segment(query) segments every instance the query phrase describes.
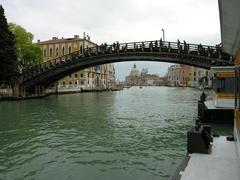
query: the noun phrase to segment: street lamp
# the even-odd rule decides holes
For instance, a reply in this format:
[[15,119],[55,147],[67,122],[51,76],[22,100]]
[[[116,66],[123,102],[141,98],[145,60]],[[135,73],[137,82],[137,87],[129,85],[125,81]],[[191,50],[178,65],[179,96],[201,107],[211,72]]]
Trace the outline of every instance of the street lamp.
[[161,29],[163,33],[163,41],[165,41],[165,32],[163,28]]

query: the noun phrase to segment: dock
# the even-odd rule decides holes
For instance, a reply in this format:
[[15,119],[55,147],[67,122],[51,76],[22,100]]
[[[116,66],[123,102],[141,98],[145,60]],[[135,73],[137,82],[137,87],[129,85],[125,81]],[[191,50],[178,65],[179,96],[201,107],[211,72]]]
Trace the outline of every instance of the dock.
[[212,146],[212,150],[210,154],[203,154],[197,153],[187,154],[180,167],[178,173],[174,176],[172,180],[239,180],[240,174],[240,159],[238,154],[236,141],[228,141],[224,135],[219,137],[215,137]]

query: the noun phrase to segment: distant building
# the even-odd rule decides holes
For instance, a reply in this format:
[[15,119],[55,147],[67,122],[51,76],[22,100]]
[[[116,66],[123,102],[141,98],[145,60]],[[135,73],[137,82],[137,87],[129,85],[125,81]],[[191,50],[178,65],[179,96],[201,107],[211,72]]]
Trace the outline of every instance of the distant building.
[[180,71],[179,73],[180,69],[180,65],[176,64],[177,65],[173,65],[168,68],[167,78],[168,80],[168,85],[171,86],[180,86],[180,79],[179,81],[180,77],[179,78],[180,74]]
[[203,86],[207,88],[211,87],[211,80],[209,70],[201,69],[203,68],[194,67],[186,65],[175,64],[175,65],[170,66],[168,69],[167,78],[169,87],[170,86],[186,86],[191,87],[202,88]]
[[[104,89],[113,88],[115,81],[115,70],[113,64],[107,64],[96,66],[70,74],[57,82],[57,90],[60,92],[74,91],[87,90],[100,89]],[[44,61],[45,62],[55,58],[69,54],[73,52],[79,51],[84,48],[90,47],[94,47],[97,45],[91,41],[89,36],[82,38],[76,35],[72,38],[64,38],[58,39],[57,37],[53,37],[52,40],[42,41],[38,40],[37,44],[41,49],[43,53]]]
[[192,67],[193,69],[194,75],[194,79],[192,79],[192,87],[204,88],[202,87],[204,86],[206,88],[210,88],[212,85],[211,77],[210,75],[210,71],[208,70],[196,67]]
[[129,86],[154,86],[165,85],[167,81],[166,82],[166,78],[162,78],[158,76],[160,75],[154,74],[148,74],[148,69],[142,69],[141,73],[137,68],[135,64],[134,65],[130,72],[129,76],[127,76],[125,80],[125,84]]

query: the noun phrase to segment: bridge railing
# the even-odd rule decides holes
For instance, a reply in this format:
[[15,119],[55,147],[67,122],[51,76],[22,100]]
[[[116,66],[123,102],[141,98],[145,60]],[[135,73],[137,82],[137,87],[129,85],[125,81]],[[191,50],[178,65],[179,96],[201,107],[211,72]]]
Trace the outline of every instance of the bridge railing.
[[56,65],[71,61],[82,59],[79,57],[84,57],[111,53],[128,52],[141,51],[146,52],[144,51],[154,52],[177,53],[188,54],[193,55],[210,57],[228,61],[232,58],[227,54],[222,52],[221,46],[212,46],[197,44],[190,44],[185,42],[176,42],[164,41],[160,40],[147,41],[139,42],[119,43],[117,42],[110,45],[104,44],[98,46],[92,47],[82,48],[78,51],[55,58],[38,65],[33,66],[27,69],[23,70],[23,72],[27,77],[33,74],[37,74],[42,71],[45,71]]

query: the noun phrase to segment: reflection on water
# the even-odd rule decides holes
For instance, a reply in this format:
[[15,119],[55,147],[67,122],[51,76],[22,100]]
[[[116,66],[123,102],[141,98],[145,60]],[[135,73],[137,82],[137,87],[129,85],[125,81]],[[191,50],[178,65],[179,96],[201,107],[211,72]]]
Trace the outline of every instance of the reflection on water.
[[92,179],[108,180],[165,179],[169,179],[174,172],[186,151],[186,132],[193,123],[192,119],[197,114],[197,100],[201,92],[197,90],[187,88],[145,87],[142,90],[137,87],[118,92],[92,93],[52,96],[43,99],[14,102],[0,102],[0,179]]

